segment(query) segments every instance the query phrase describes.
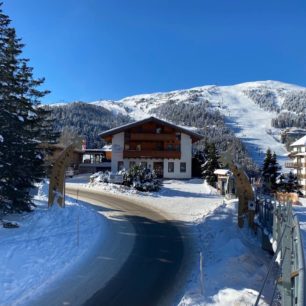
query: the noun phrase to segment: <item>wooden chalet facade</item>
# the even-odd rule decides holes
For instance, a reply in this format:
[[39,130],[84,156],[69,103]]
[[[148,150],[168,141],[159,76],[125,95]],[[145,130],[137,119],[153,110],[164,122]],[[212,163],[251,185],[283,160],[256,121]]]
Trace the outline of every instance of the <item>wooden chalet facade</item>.
[[112,155],[111,166],[112,172],[116,172],[122,169],[128,169],[135,164],[139,164],[148,169],[155,170],[160,177],[171,178],[191,178],[192,148],[192,144],[202,138],[202,136],[187,129],[153,117],[152,117],[132,123],[109,130],[99,134],[105,141],[112,144]]

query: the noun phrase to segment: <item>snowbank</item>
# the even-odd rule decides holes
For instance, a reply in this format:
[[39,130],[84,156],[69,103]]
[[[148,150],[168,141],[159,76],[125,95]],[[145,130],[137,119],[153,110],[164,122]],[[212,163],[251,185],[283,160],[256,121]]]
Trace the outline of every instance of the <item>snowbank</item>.
[[38,192],[35,198],[35,202],[38,206],[33,213],[20,215],[11,216],[10,219],[19,222],[20,228],[14,229],[8,229],[0,228],[0,238],[1,242],[0,257],[0,305],[31,305],[31,300],[44,292],[48,289],[52,288],[52,284],[65,277],[66,274],[78,264],[86,260],[86,255],[90,253],[97,241],[103,239],[103,232],[106,232],[106,224],[103,217],[99,216],[95,211],[82,203],[76,203],[74,200],[66,201],[66,207],[63,209],[57,206],[47,209],[47,201],[48,183],[39,184]]
[[[203,287],[204,295],[201,294],[201,288],[199,266],[199,262],[194,265],[193,277],[186,289],[186,293],[180,302],[178,306],[201,305],[253,305],[255,301],[263,280],[267,272],[270,256],[262,250],[259,243],[253,233],[248,229],[239,229],[237,225],[237,209],[235,201],[224,204],[200,220],[198,222],[197,228],[199,253],[202,252],[203,256]],[[266,305],[263,301],[260,305]]]

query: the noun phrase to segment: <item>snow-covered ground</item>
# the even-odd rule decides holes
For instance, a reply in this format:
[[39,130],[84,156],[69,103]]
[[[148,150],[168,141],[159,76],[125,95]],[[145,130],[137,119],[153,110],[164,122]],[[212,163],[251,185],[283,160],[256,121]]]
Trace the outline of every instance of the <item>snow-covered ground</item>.
[[[199,239],[199,253],[202,252],[203,256],[203,287],[201,288],[199,265],[195,267],[193,277],[187,286],[184,296],[178,306],[201,305],[253,305],[256,299],[263,280],[267,273],[269,263],[271,256],[262,249],[256,237],[248,228],[239,229],[237,225],[237,201],[230,201],[223,204],[197,222],[197,228]],[[264,292],[265,296],[269,301],[269,292]],[[268,305],[265,301],[261,300],[260,305]],[[203,294],[200,293],[202,288]]]
[[[192,228],[191,230],[196,238],[198,255],[202,252],[203,258],[204,295],[201,294],[199,261],[193,262],[193,269],[189,281],[184,287],[184,297],[178,302],[178,306],[201,305],[253,305],[262,282],[266,274],[271,256],[261,249],[260,244],[252,232],[247,229],[240,230],[237,225],[237,201],[224,202],[222,197],[218,195],[215,189],[204,183],[202,179],[192,179],[190,180],[165,180],[160,191],[155,193],[144,193],[111,184],[99,183],[83,185],[90,189],[94,189],[132,198],[140,204],[147,205],[173,220],[188,222]],[[260,305],[267,305],[262,300]]]
[[0,254],[0,305],[6,306],[11,305],[32,305],[31,301],[41,295],[47,290],[52,289],[53,284],[63,280],[75,267],[83,262],[99,240],[103,239],[103,234],[107,235],[107,225],[104,218],[100,216],[92,209],[81,203],[77,203],[73,200],[67,201],[64,209],[57,206],[47,209],[47,199],[48,183],[39,184],[38,193],[35,197],[37,207],[32,214],[12,215],[8,219],[17,221],[20,227],[15,229],[0,228],[0,239],[1,243]]

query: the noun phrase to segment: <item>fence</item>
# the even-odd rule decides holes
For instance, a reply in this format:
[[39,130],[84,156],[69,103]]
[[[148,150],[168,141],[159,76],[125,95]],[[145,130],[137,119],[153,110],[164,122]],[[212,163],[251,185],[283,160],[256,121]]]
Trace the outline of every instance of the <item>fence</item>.
[[267,275],[263,283],[255,304],[256,306],[262,298],[262,292],[267,283],[267,279],[272,275],[272,271],[277,265],[277,272],[274,276],[274,287],[270,302],[270,305],[276,304],[280,304],[284,306],[306,306],[305,293],[306,295],[305,278],[305,261],[298,217],[293,214],[291,202],[279,202],[269,198],[257,198],[256,203],[257,223],[262,230],[264,236],[271,241],[271,247],[273,248],[274,254],[269,267]]

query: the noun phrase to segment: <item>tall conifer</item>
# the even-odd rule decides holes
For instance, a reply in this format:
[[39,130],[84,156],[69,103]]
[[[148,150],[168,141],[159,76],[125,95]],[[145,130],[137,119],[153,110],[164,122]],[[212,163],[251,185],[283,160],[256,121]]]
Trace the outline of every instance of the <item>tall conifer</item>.
[[23,45],[16,35],[15,29],[11,27],[9,18],[1,10],[2,4],[0,4],[0,133],[1,137],[0,146],[0,207],[2,211],[19,211],[30,210],[32,205],[31,197],[29,191],[35,182],[39,182],[45,174],[43,156],[44,158],[44,152],[41,146],[41,142],[54,142],[56,135],[52,133],[51,122],[47,119],[48,113],[39,107],[40,99],[48,92],[39,90],[39,86],[43,84],[44,79],[35,79],[33,76],[32,68],[28,66],[28,60],[21,57]]

